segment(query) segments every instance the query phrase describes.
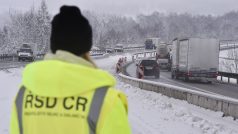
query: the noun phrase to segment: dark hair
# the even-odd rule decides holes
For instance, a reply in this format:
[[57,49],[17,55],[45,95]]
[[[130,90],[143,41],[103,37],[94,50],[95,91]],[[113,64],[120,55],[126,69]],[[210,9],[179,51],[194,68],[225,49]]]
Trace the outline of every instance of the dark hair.
[[52,29],[50,41],[51,45],[51,49],[54,54],[57,50],[63,50],[68,51],[74,54],[79,56],[84,53],[89,52],[92,46],[92,29],[88,21],[81,13],[79,8],[75,6],[62,6],[60,9],[60,13],[55,16],[52,21]]

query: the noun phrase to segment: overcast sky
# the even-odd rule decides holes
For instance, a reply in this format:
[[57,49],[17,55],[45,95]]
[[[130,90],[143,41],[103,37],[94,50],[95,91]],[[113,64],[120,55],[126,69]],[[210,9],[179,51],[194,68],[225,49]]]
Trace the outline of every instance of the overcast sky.
[[[144,13],[148,14],[154,11],[159,11],[168,13],[171,12],[177,12],[182,13],[186,12],[194,14],[205,14],[220,15],[233,10],[238,11],[238,0],[115,0],[60,0],[46,0],[49,9],[52,14],[57,13],[60,6],[64,4],[76,5],[83,9],[89,10],[102,13],[107,13],[125,15],[136,15],[140,13]],[[39,6],[41,0],[0,0],[0,14],[7,12],[10,9],[24,10],[28,10],[32,5]]]

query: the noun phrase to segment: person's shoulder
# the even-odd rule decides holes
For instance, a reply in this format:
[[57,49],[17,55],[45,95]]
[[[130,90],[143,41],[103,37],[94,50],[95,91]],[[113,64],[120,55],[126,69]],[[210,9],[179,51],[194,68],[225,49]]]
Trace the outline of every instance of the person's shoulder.
[[113,88],[109,88],[107,95],[107,101],[109,101],[113,102],[114,100],[114,102],[117,101],[121,101],[124,106],[127,112],[128,106],[127,98],[126,94],[119,90]]
[[120,90],[112,88],[110,88],[111,92],[113,92],[113,94],[117,95],[119,98],[124,100],[125,98],[126,100],[126,96],[125,93]]
[[110,93],[108,94],[113,94],[113,95],[118,97],[121,98],[126,98],[126,97],[125,93],[120,90],[113,88],[109,88],[108,92]]

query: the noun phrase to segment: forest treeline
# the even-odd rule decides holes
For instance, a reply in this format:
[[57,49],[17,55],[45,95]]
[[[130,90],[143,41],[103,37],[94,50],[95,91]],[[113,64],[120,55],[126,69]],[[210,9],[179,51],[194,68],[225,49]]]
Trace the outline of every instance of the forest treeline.
[[[81,12],[88,18],[93,28],[93,41],[95,46],[106,47],[112,47],[118,43],[125,44],[142,44],[146,38],[153,37],[159,37],[163,42],[168,42],[177,37],[193,37],[216,38],[223,40],[238,40],[238,12],[236,11],[229,12],[223,15],[218,16],[206,15],[194,15],[187,13],[180,14],[176,13],[171,13],[167,14],[156,12],[149,15],[145,15],[141,14],[135,17],[128,17],[116,15],[102,14],[86,11]],[[34,45],[40,53],[46,53],[49,49],[49,42],[51,27],[50,23],[53,15],[49,13],[47,6],[44,0],[42,0],[41,5],[37,8],[32,7],[29,11],[21,12],[13,11],[9,12],[9,20],[0,30],[0,53],[13,53],[24,43],[30,43]]]

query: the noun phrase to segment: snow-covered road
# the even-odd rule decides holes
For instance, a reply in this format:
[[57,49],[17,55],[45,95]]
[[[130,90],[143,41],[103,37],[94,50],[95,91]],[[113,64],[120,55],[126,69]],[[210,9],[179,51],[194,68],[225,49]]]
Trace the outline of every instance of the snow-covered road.
[[[198,107],[187,103],[187,102],[169,98],[160,94],[152,92],[146,91],[140,89],[119,81],[117,77],[117,88],[125,92],[128,98],[129,106],[129,118],[131,125],[133,134],[204,134],[238,134],[238,121],[234,121],[231,117],[222,117],[222,112],[215,112]],[[18,69],[11,69],[0,71],[0,83],[1,87],[0,102],[0,134],[9,134],[8,129],[9,125],[11,102],[18,89],[17,88],[21,80],[21,74],[22,68]],[[96,63],[99,67],[104,69],[116,76],[115,71],[115,65],[117,61],[121,56],[112,56],[106,59],[100,59],[96,60]],[[127,54],[123,56],[131,56]]]

